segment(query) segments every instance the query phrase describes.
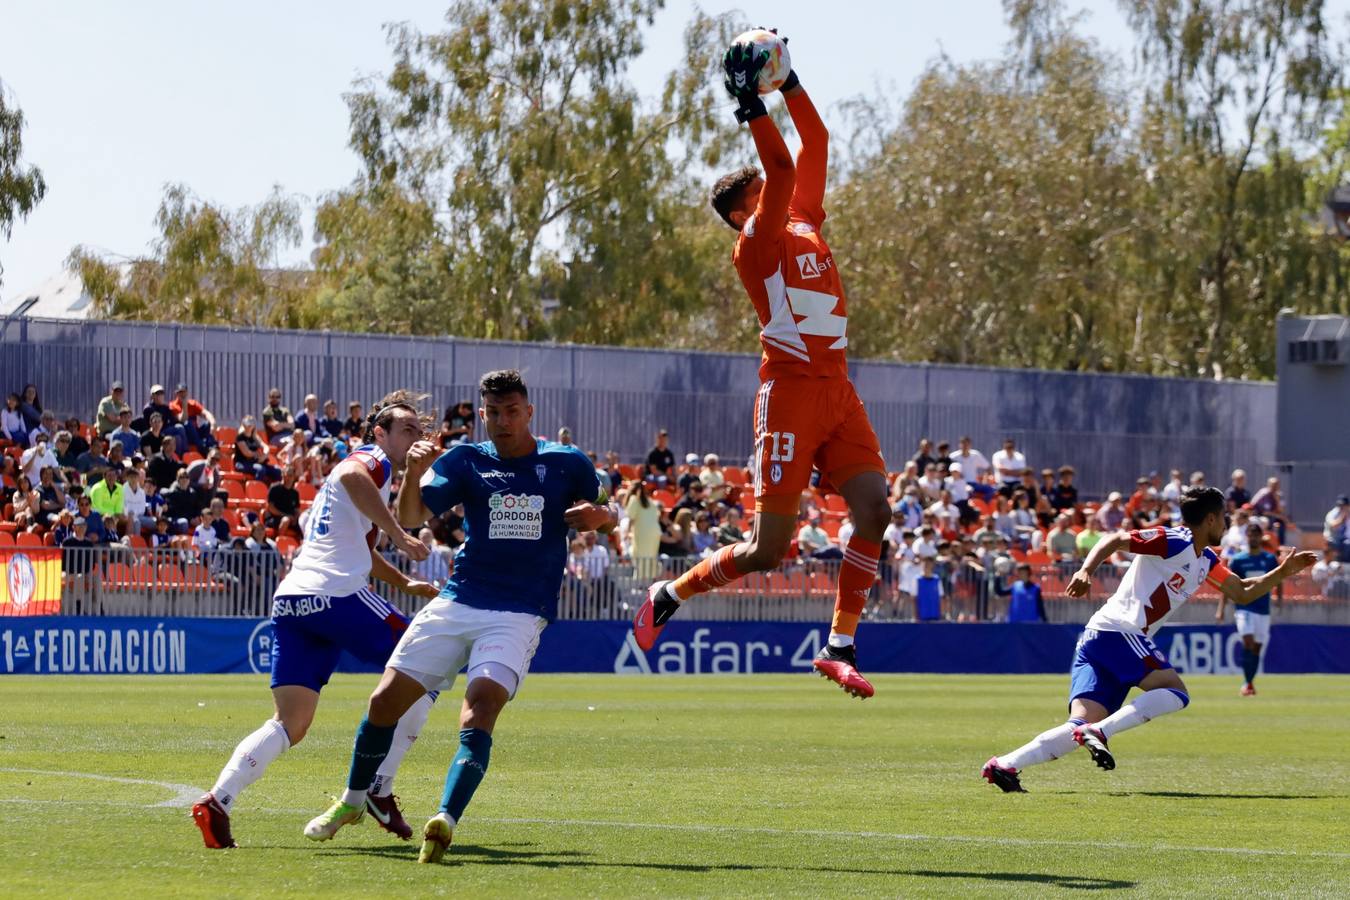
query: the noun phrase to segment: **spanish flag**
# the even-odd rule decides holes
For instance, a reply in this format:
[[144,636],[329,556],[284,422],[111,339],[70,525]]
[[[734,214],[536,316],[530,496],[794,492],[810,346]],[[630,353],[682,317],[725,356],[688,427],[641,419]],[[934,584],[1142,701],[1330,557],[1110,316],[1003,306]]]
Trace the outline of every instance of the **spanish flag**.
[[62,586],[62,554],[60,548],[4,547],[0,549],[0,572],[4,577],[0,581],[0,616],[34,616],[59,614],[60,610]]

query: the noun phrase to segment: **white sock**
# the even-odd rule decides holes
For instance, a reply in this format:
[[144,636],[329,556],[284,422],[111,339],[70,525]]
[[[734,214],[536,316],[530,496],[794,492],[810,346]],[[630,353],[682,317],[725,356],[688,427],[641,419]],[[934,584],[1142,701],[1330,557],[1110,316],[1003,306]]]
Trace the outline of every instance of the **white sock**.
[[425,694],[414,703],[398,721],[392,744],[373,781],[369,793],[377,797],[385,797],[392,794],[395,775],[404,757],[415,741],[425,724],[434,701],[434,694]]
[[442,810],[432,818],[441,819],[447,822],[452,829],[457,826],[457,821],[446,812]]
[[356,790],[345,788],[340,798],[341,802],[353,807],[363,807],[366,802],[368,791],[364,790]]
[[221,772],[211,793],[228,813],[240,793],[260,777],[270,764],[290,747],[290,742],[284,727],[275,719],[270,719],[238,744],[230,760]]
[[1075,750],[1078,746],[1072,737],[1074,729],[1082,720],[1072,720],[1042,733],[1023,746],[1006,755],[997,758],[998,765],[1019,770],[1057,759]]
[[1096,725],[1108,740],[1116,733],[1136,727],[1160,716],[1181,710],[1187,705],[1189,698],[1183,692],[1172,689],[1154,689],[1141,694],[1130,703]]
[[836,633],[832,632],[829,636],[828,641],[829,646],[839,648],[847,647],[853,645],[854,641],[853,636]]

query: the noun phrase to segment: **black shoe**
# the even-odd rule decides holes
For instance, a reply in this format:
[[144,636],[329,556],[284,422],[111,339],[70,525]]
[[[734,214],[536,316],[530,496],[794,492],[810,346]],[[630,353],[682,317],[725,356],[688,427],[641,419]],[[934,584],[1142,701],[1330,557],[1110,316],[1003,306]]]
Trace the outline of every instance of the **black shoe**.
[[1011,768],[1000,766],[997,761],[997,757],[991,757],[982,770],[981,774],[988,782],[997,786],[1005,793],[1019,792],[1026,793],[1025,789],[1021,786],[1018,771]]

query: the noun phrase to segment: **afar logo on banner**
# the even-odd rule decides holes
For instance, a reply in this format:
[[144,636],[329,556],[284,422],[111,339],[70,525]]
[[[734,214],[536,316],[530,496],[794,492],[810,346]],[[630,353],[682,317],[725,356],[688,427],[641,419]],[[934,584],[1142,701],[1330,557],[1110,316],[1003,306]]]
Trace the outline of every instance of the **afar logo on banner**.
[[26,608],[34,596],[37,580],[35,567],[27,555],[22,553],[14,553],[10,558],[6,574],[10,602],[19,610]]
[[247,653],[249,664],[253,672],[259,674],[267,674],[271,672],[271,660],[273,649],[273,637],[270,620],[262,620],[254,629],[248,638]]

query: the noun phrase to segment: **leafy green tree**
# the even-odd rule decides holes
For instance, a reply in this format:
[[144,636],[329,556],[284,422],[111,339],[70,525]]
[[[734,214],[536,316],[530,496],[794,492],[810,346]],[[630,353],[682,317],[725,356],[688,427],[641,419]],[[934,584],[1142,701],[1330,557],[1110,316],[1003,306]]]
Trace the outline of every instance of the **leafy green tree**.
[[159,234],[150,257],[119,262],[77,247],[70,254],[66,266],[80,275],[99,315],[113,318],[297,328],[314,323],[314,316],[305,314],[306,274],[282,268],[279,257],[287,249],[299,246],[302,236],[300,202],[277,188],[259,205],[231,211],[200,200],[183,185],[168,185],[155,218]]
[[[47,185],[40,169],[33,165],[25,165],[22,160],[22,137],[25,121],[22,111],[0,82],[0,232],[7,241],[10,237],[15,219],[25,219],[45,196]],[[0,277],[4,267],[0,264]]]

